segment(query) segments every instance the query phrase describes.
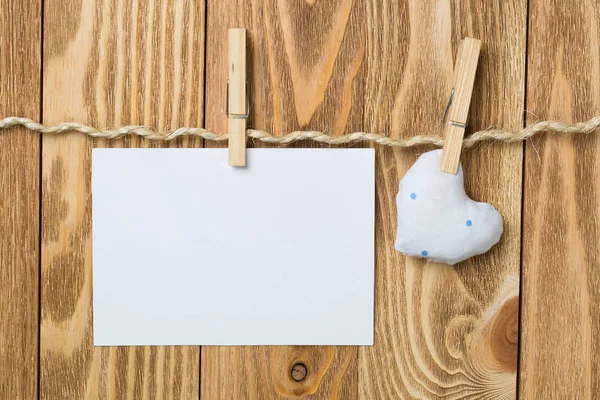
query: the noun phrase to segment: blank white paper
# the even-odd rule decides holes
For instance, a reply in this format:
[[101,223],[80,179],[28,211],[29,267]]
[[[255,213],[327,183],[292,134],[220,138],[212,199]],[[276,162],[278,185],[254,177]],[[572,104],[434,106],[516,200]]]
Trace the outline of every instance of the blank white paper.
[[238,168],[227,166],[227,149],[94,149],[92,167],[93,234],[93,323],[94,345],[371,345],[373,341],[374,261],[374,149],[247,149],[247,168]]

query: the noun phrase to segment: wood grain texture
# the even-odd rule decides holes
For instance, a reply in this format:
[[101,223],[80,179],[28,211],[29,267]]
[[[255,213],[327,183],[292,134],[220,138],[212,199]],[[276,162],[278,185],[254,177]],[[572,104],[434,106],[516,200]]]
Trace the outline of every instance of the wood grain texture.
[[[587,399],[596,398],[600,392],[600,329],[600,192],[600,141],[597,133],[586,137],[562,136],[540,137],[528,142],[526,149],[524,205],[523,284],[521,347],[520,394],[522,398],[568,398]],[[598,114],[600,103],[600,1],[554,1],[530,1],[527,106],[529,123],[545,119],[558,119],[568,121],[581,121]]]
[[331,134],[339,134],[360,128],[362,124],[363,87],[360,73],[365,51],[364,5],[348,0],[322,1],[231,0],[221,1],[209,0],[207,8],[206,115],[206,126],[219,132],[226,132],[225,93],[227,75],[227,28],[238,27],[247,29],[248,63],[247,68],[252,110],[248,125],[278,134],[287,133],[295,129],[309,129],[318,127],[326,130]]
[[[33,398],[37,396],[38,381],[39,243],[39,203],[40,139],[22,128],[0,134],[0,399]],[[40,116],[41,5],[41,1],[16,2],[9,0],[0,0],[0,119],[17,114],[36,119]]]
[[[467,193],[474,199],[492,203],[504,217],[504,234],[500,243],[488,253],[452,267],[404,257],[394,250],[396,227],[395,199],[399,182],[423,149],[399,149],[377,148],[375,347],[359,349],[359,399],[434,398],[516,398],[516,387],[519,287],[522,145],[486,144],[462,153]],[[521,127],[524,98],[525,70],[526,2],[522,0],[483,2],[413,1],[403,2],[369,1],[366,14],[367,52],[365,130],[390,132],[395,138],[420,134],[443,134],[442,117],[452,85],[454,59],[460,39],[470,37],[482,40],[481,54],[470,111],[467,133],[493,125],[514,129]]]
[[[361,129],[363,109],[363,76],[361,72],[365,53],[364,4],[350,0],[314,1],[210,0],[207,9],[207,76],[206,127],[222,133],[228,128],[225,113],[225,84],[227,77],[227,58],[226,40],[228,28],[239,27],[248,29],[248,59],[247,72],[250,85],[251,113],[248,125],[278,134],[286,133],[296,129],[318,129],[338,134]],[[201,392],[203,399],[270,399],[274,398],[355,399],[357,395],[357,351],[355,347],[204,347],[202,351]],[[307,376],[297,383],[291,376],[292,368],[298,362],[307,367]],[[302,293],[290,293],[290,301],[300,301]],[[301,143],[297,146],[311,146],[315,144]],[[297,329],[303,329],[300,320]],[[262,146],[250,141],[249,145]]]
[[[67,120],[81,121],[100,126],[142,124],[158,129],[170,129],[182,126],[203,126],[203,106],[205,6],[202,1],[124,0],[85,1],[45,0],[43,123],[57,123]],[[165,143],[152,143],[135,138],[112,141],[95,141],[78,134],[69,134],[58,137],[45,136],[43,140],[42,181],[42,256],[41,363],[40,392],[43,399],[68,399],[99,398],[130,399],[197,398],[199,390],[199,347],[115,347],[95,348],[92,341],[91,264],[91,147],[96,146],[116,147],[161,146]],[[200,140],[185,139],[168,145],[201,146]]]

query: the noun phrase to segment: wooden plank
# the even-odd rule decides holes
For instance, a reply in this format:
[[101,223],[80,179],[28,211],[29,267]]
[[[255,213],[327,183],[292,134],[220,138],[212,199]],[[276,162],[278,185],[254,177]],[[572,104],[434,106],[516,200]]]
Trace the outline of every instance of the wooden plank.
[[[20,128],[0,133],[0,365],[0,399],[33,398],[37,396],[38,385],[39,251],[39,202],[40,140],[38,136]],[[0,0],[0,118],[17,115],[38,119],[40,112],[41,6],[41,1],[16,2],[9,0]]]
[[[184,126],[203,126],[203,107],[205,3],[193,0],[116,0],[94,1],[45,0],[43,123],[52,124],[71,119],[101,126],[143,124],[158,129],[169,129]],[[164,146],[164,143],[151,143],[137,138],[109,141],[91,140],[78,133],[58,136],[45,136],[43,142],[42,179],[43,209],[42,242],[41,398],[53,399],[112,398],[126,399],[198,398],[200,347],[115,347],[95,348],[92,341],[91,264],[91,150],[93,146],[133,147]],[[168,145],[201,146],[201,140],[185,139]]]
[[[580,136],[558,135],[534,138],[526,145],[524,199],[523,265],[522,269],[523,283],[520,385],[519,392],[522,398],[596,398],[600,390],[600,329],[600,191],[600,141],[596,130],[595,135]],[[551,118],[573,122],[587,120],[600,111],[600,1],[556,1],[530,1],[527,106],[529,123]]]
[[[377,152],[376,279],[375,347],[359,349],[359,394],[361,399],[436,398],[514,398],[516,394],[519,282],[522,145],[485,144],[464,152],[462,157],[467,192],[473,199],[492,203],[504,217],[505,231],[500,243],[488,253],[452,267],[405,257],[393,249],[396,227],[395,198],[400,180],[424,149],[395,150],[379,148]],[[391,132],[395,138],[420,134],[443,134],[442,116],[451,89],[453,74],[453,57],[461,38],[469,36],[483,41],[471,107],[468,132],[494,125],[515,129],[522,127],[527,3],[523,0],[496,2],[446,2],[410,0],[406,2],[369,1],[366,14],[367,53],[365,130]]]
[[[337,134],[361,129],[363,103],[362,88],[363,76],[361,71],[364,55],[364,4],[340,0],[325,2],[316,1],[296,2],[245,0],[210,0],[207,9],[207,97],[206,108],[207,128],[223,133],[227,127],[225,112],[225,84],[227,77],[227,60],[226,41],[228,28],[237,27],[246,28],[248,37],[248,74],[252,109],[248,126],[283,134],[298,129],[318,129]],[[308,396],[312,399],[355,399],[357,395],[357,351],[355,347],[206,347],[202,348],[201,394],[204,399],[251,399],[294,398]],[[290,293],[290,301],[301,301],[301,294]],[[300,147],[314,144],[302,143]],[[297,329],[303,329],[300,321]]]

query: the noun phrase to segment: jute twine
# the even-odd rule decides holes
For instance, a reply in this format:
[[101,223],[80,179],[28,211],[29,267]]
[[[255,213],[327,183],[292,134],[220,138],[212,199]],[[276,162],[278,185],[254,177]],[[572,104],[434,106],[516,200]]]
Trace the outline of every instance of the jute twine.
[[[133,125],[110,129],[100,129],[84,124],[76,122],[66,122],[50,126],[43,125],[28,118],[16,117],[9,117],[0,120],[0,130],[21,126],[29,130],[43,134],[56,134],[70,132],[79,132],[96,138],[115,139],[128,135],[136,135],[152,140],[169,141],[185,136],[192,136],[219,142],[228,140],[228,134],[218,134],[203,128],[191,127],[184,127],[169,131],[162,132],[153,130],[148,127]],[[282,136],[276,136],[263,130],[247,129],[247,136],[263,142],[284,145],[297,141],[306,139],[330,145],[341,145],[364,141],[392,147],[410,147],[420,145],[431,145],[442,147],[444,143],[444,139],[438,136],[429,136],[419,135],[404,139],[393,139],[381,134],[362,132],[356,132],[340,136],[331,136],[319,131],[295,131]],[[516,131],[510,131],[499,129],[489,129],[476,132],[464,139],[462,147],[469,148],[480,142],[489,141],[515,142],[525,140],[543,132],[581,134],[588,134],[600,127],[600,114],[585,122],[580,122],[572,124],[560,121],[546,121],[538,122]]]

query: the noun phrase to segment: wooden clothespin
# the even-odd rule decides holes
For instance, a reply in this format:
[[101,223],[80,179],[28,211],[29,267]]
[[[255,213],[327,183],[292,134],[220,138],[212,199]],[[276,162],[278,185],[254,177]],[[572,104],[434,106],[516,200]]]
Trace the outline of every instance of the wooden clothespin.
[[229,166],[245,166],[246,162],[246,121],[249,115],[249,108],[248,89],[246,77],[246,30],[240,28],[228,29],[228,81],[226,110],[228,118],[228,130],[229,138],[228,142],[229,156]]
[[460,44],[457,56],[457,62],[455,66],[454,84],[443,120],[446,124],[445,133],[445,143],[442,152],[442,156],[440,168],[442,172],[457,174],[463,139],[466,127],[470,104],[481,45],[480,39],[466,38]]

